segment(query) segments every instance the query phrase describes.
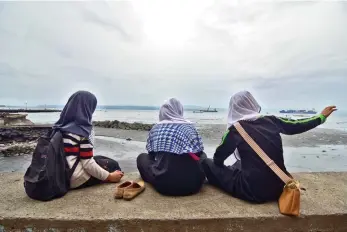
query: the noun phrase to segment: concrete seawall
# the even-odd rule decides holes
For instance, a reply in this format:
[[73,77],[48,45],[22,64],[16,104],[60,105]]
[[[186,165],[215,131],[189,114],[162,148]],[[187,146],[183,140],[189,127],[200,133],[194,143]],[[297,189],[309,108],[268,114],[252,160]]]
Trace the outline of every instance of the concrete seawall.
[[[295,175],[307,190],[302,192],[301,209],[302,215],[296,219],[279,214],[277,203],[271,203],[259,205],[249,204],[234,198],[206,184],[198,195],[186,197],[166,197],[157,193],[148,184],[145,192],[132,201],[114,200],[112,195],[116,184],[107,184],[82,190],[71,191],[63,198],[48,202],[39,202],[29,199],[26,195],[23,188],[23,174],[17,173],[2,173],[0,177],[0,231],[90,231],[145,232],[188,231],[207,232],[228,231],[267,232],[343,232],[347,231],[347,173],[300,173]],[[125,179],[138,179],[138,174],[126,174]]]

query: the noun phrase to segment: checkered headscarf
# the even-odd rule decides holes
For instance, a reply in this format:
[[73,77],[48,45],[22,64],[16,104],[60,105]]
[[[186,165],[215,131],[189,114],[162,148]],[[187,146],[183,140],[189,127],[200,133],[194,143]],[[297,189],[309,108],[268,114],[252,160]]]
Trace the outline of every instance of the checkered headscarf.
[[191,124],[165,123],[167,124],[158,124],[153,127],[150,132],[147,140],[147,144],[146,148],[148,152],[168,152],[180,155],[190,153],[197,153],[203,151],[204,149],[202,140],[195,127]]

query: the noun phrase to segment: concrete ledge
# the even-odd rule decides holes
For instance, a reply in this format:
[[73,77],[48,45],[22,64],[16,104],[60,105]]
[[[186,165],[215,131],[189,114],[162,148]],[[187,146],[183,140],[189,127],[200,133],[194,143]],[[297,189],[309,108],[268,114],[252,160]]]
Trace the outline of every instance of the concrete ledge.
[[[347,173],[302,173],[295,175],[307,190],[302,193],[302,214],[298,219],[279,215],[277,203],[258,205],[249,204],[229,196],[207,184],[198,195],[186,197],[168,197],[162,196],[156,192],[148,185],[144,193],[132,201],[116,200],[112,197],[115,185],[109,184],[93,187],[88,189],[72,191],[63,198],[48,202],[39,202],[31,200],[24,194],[22,174],[14,173],[2,173],[0,177],[0,231],[118,231],[126,232],[149,231],[154,232],[197,231],[201,232],[230,231],[269,232],[343,232],[347,231]],[[139,174],[128,174],[125,179],[136,179]]]

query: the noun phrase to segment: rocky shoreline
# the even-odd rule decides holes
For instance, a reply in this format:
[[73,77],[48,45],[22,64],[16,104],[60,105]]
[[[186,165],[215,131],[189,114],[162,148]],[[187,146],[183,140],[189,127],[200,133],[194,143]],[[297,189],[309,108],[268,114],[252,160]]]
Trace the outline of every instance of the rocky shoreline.
[[[0,127],[0,155],[7,157],[11,156],[15,156],[25,154],[30,154],[34,151],[37,139],[42,136],[47,135],[50,130],[52,126],[50,125],[31,125],[26,126],[12,126]],[[131,131],[148,131],[152,128],[153,124],[131,123],[116,121],[97,121],[92,123],[96,127],[104,128],[108,128]]]
[[34,150],[36,146],[36,141],[31,141],[33,142],[19,143],[15,143],[4,145],[5,144],[0,144],[0,155],[2,155],[5,157],[15,156],[19,156],[33,153]]
[[[21,154],[32,154],[35,144],[38,138],[48,133],[52,126],[53,125],[35,125],[31,126],[18,126],[0,127],[0,156],[15,156]],[[317,147],[323,145],[333,145],[346,146],[347,142],[347,132],[335,130],[331,129],[317,128],[305,133],[292,136],[282,136],[283,140],[283,145],[289,147]],[[131,123],[116,121],[96,121],[93,123],[95,127],[95,132],[97,136],[110,137],[141,142],[146,142],[148,136],[148,132],[153,126],[153,124]],[[205,145],[215,147],[220,143],[222,137],[225,132],[225,125],[215,124],[196,125]],[[105,147],[101,147],[101,151],[105,149],[110,146],[105,144]],[[124,148],[114,148],[115,151]]]
[[38,138],[47,134],[51,128],[50,126],[18,126],[16,127],[4,127],[0,128],[0,155],[7,156],[5,157],[12,156],[32,153],[35,148],[36,142]]
[[115,121],[94,121],[93,124],[94,126],[104,128],[110,128],[126,130],[149,131],[150,131],[154,124],[150,124],[136,123],[138,122],[133,123],[121,122],[117,120],[113,120]]
[[17,126],[15,127],[4,127],[0,128],[0,144],[20,143],[24,142],[28,142],[35,141],[40,137],[47,134],[50,130],[52,128],[49,126]]

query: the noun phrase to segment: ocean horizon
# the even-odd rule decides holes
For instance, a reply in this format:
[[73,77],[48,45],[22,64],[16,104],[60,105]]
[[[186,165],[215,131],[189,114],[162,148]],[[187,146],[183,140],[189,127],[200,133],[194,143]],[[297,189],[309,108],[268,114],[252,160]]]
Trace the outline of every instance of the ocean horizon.
[[[134,122],[150,124],[156,123],[158,120],[158,114],[159,108],[139,108],[132,108],[128,109],[112,108],[114,109],[106,108],[98,108],[93,115],[93,121],[104,121],[108,120],[111,121],[115,120],[132,123]],[[222,124],[226,124],[227,118],[227,109],[218,110],[218,112],[200,113],[195,113],[191,110],[185,109],[184,117],[198,125]],[[319,127],[330,129],[336,129],[340,130],[347,131],[347,114],[345,113],[337,112],[329,118],[326,123],[325,123]],[[25,113],[28,115],[27,118],[36,124],[52,124],[56,122],[59,118],[61,112],[44,112],[42,113]],[[262,111],[263,115],[274,115],[284,117],[291,114],[280,114],[278,109],[273,110],[264,109]],[[314,115],[305,115],[305,117],[311,117]]]
[[[159,110],[160,106],[139,105],[98,105],[96,109],[99,110]],[[65,105],[47,105],[27,106],[23,105],[19,106],[9,105],[0,105],[0,110],[1,108],[20,109],[63,109]],[[190,111],[203,109],[207,109],[209,107],[189,105],[184,105],[185,112],[186,111]],[[227,110],[226,108],[214,107],[210,106],[212,107],[209,108],[218,110],[223,111]]]

